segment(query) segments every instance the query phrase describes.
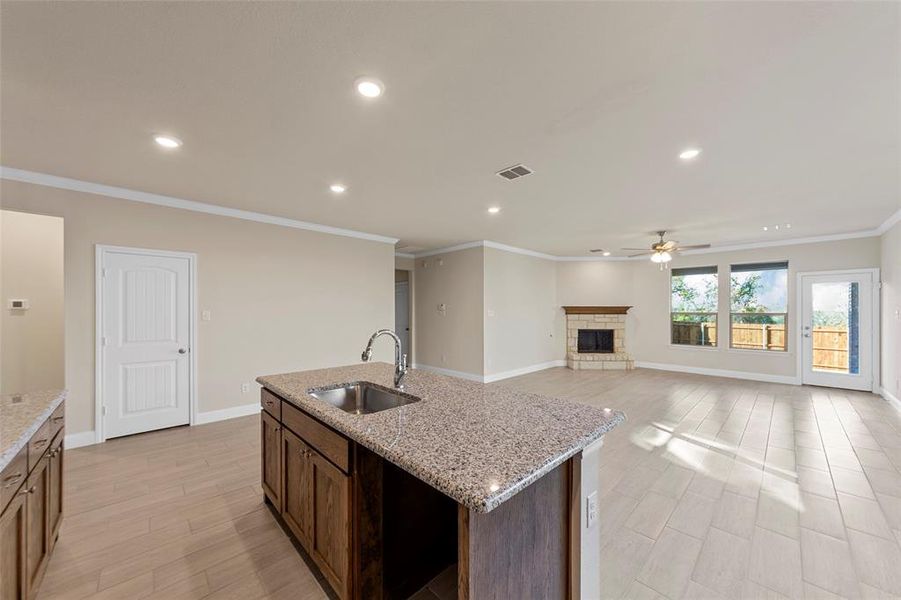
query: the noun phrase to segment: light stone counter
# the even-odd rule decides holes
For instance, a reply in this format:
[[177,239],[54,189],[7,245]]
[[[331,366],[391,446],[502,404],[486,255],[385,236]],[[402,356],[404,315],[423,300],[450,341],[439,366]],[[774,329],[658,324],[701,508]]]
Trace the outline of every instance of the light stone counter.
[[307,391],[313,388],[364,381],[393,388],[393,366],[385,363],[366,363],[350,366],[257,377],[260,384],[360,444],[471,509],[483,513],[489,512],[576,454],[626,419],[621,412],[469,381],[411,368],[405,380],[405,392],[422,400],[416,403],[368,415],[349,414],[309,395]]
[[0,471],[6,467],[9,463],[28,442],[31,437],[56,408],[62,403],[66,396],[66,390],[43,390],[40,391],[0,396]]

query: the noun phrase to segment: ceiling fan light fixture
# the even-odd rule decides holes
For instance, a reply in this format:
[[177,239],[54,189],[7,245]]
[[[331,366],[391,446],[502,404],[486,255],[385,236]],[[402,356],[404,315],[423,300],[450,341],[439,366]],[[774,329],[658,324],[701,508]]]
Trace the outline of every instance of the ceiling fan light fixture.
[[672,255],[668,252],[665,251],[661,252],[656,252],[652,254],[650,258],[652,262],[657,263],[669,263],[672,259]]

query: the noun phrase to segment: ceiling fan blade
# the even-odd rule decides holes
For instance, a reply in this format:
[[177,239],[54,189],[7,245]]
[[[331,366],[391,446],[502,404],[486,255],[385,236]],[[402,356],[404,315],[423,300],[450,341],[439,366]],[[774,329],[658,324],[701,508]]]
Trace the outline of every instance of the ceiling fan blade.
[[679,242],[671,240],[663,243],[660,247],[662,250],[666,251],[670,251],[677,247],[678,243]]
[[621,248],[621,250],[628,251],[635,251],[652,252],[645,248]]
[[628,255],[628,258],[632,258],[636,257],[650,255],[655,253],[653,252],[649,252],[645,251],[647,252],[641,252],[637,254]]
[[589,252],[594,253],[603,252],[603,249],[590,249]]
[[709,244],[700,244],[696,245],[692,245],[680,246],[679,245],[678,250],[697,249],[699,249],[708,248],[712,246]]

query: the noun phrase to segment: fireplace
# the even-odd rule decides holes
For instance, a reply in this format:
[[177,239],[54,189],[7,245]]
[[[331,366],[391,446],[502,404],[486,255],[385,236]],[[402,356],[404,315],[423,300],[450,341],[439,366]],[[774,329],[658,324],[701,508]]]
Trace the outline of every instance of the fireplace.
[[579,329],[577,336],[577,353],[614,353],[614,329]]
[[634,368],[634,360],[626,349],[626,335],[627,313],[631,307],[627,306],[564,306],[566,317],[566,364],[571,369],[629,370]]

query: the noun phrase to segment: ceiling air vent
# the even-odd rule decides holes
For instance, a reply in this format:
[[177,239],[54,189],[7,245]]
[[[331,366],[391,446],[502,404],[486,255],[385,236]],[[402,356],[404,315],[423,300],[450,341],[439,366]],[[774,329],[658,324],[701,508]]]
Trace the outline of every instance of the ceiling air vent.
[[497,175],[508,180],[513,180],[533,173],[533,171],[527,167],[521,164],[519,164],[507,168],[497,172]]

